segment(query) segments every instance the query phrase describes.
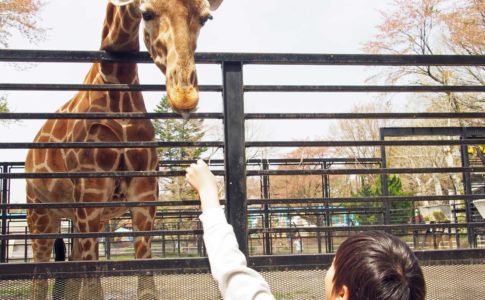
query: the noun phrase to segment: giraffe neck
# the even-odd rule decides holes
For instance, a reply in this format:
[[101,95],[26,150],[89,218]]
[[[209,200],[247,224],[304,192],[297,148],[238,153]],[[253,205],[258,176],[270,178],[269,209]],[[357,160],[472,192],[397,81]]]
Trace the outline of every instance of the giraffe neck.
[[108,3],[105,21],[103,27],[101,49],[102,50],[117,52],[135,52],[139,51],[139,28],[141,20],[141,13],[140,13],[138,1],[135,1],[130,4],[122,6],[118,6]]
[[[113,4],[109,2],[107,7],[106,16],[103,27],[101,49],[102,50],[114,52],[138,52],[140,48],[139,41],[139,30],[141,19],[141,15],[138,1],[135,1],[130,4],[119,6]],[[137,63],[124,63],[102,62],[99,65],[99,70],[96,66],[93,73],[101,75],[102,83],[113,83],[138,84]]]

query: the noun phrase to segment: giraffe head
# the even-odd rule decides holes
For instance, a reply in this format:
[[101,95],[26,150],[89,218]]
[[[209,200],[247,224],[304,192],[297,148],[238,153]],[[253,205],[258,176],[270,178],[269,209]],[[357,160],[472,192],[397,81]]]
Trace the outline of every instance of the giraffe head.
[[199,32],[208,19],[212,19],[210,12],[218,8],[223,0],[109,0],[116,5],[125,5],[133,3],[139,6],[139,16],[143,21],[143,38],[146,46],[153,60],[166,76],[166,87],[168,100],[173,110],[183,115],[187,115],[197,107],[199,96],[194,57]]

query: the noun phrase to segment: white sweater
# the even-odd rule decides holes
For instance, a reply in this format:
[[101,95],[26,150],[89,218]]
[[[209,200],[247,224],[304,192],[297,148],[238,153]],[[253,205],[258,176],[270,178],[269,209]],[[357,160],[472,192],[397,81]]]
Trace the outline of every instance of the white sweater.
[[213,277],[218,283],[222,297],[226,300],[266,300],[274,298],[266,281],[259,273],[254,270],[247,267],[246,259],[243,253],[239,250],[237,241],[232,226],[228,224],[222,209],[218,208],[214,208],[204,212],[199,217],[203,225],[204,233],[203,237],[207,251]]

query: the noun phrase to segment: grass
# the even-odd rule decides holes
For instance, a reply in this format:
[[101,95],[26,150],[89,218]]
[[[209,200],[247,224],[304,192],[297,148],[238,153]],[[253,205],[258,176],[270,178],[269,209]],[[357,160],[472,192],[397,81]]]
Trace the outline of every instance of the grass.
[[27,285],[27,286],[24,284],[20,285],[20,284],[16,286],[9,286],[4,288],[0,288],[0,295],[5,296],[27,296],[30,294],[31,290],[30,285]]
[[309,293],[308,291],[298,290],[300,291],[286,292],[280,292],[274,291],[273,294],[276,300],[285,300],[304,299],[309,299]]

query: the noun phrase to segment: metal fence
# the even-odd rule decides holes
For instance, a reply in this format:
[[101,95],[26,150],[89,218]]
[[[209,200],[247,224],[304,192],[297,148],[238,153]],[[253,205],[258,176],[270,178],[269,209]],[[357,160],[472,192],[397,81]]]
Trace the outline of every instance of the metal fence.
[[[248,256],[249,263],[254,269],[270,271],[280,270],[323,269],[331,263],[333,253],[343,239],[358,231],[374,229],[385,230],[402,237],[414,248],[419,258],[429,265],[460,262],[484,264],[485,249],[481,242],[485,234],[485,220],[478,215],[471,201],[485,198],[485,192],[472,190],[475,175],[485,173],[485,166],[481,163],[469,163],[468,146],[485,144],[485,128],[382,128],[380,140],[341,141],[333,140],[303,141],[245,141],[245,124],[246,120],[305,119],[331,120],[342,119],[480,119],[485,118],[485,112],[393,113],[244,113],[244,97],[245,93],[274,92],[309,92],[313,93],[342,92],[373,92],[396,93],[408,92],[461,93],[485,93],[485,85],[463,86],[299,85],[245,85],[243,79],[243,66],[256,64],[269,65],[408,66],[485,66],[485,56],[442,55],[438,56],[391,55],[355,55],[200,53],[195,57],[198,64],[219,64],[222,70],[222,85],[200,85],[200,92],[222,92],[223,113],[194,113],[192,118],[222,120],[224,131],[224,141],[177,142],[77,143],[10,143],[4,136],[0,149],[52,148],[205,147],[224,148],[224,160],[211,162],[216,166],[222,166],[213,172],[224,177],[226,214],[235,231],[241,251]],[[10,263],[1,265],[0,278],[6,280],[80,276],[128,276],[148,273],[188,273],[208,271],[208,263],[200,241],[201,228],[160,228],[150,232],[125,232],[73,233],[68,231],[58,234],[33,235],[26,232],[16,233],[9,232],[9,223],[24,216],[10,213],[34,207],[52,208],[157,206],[167,208],[158,216],[165,220],[170,214],[180,225],[188,217],[195,222],[198,212],[198,201],[189,199],[180,201],[91,203],[21,204],[10,203],[9,188],[11,180],[42,177],[47,178],[76,178],[85,177],[184,176],[183,167],[191,161],[161,162],[160,170],[153,172],[46,173],[11,172],[12,168],[22,168],[22,163],[3,162],[0,177],[2,181],[1,220],[2,227],[0,261],[7,262],[8,242],[14,240],[25,241],[24,248],[32,238],[55,238],[96,237],[105,239],[105,249],[114,238],[150,235],[161,243],[161,257],[166,256],[167,239],[177,240],[178,248],[185,238],[198,245],[193,257],[116,261],[48,263]],[[387,175],[410,173],[433,174],[459,174],[463,179],[463,195],[433,195],[393,196],[388,194]],[[246,160],[246,149],[272,147],[379,147],[381,155],[373,159],[353,158],[337,158],[300,160],[282,159]],[[396,168],[388,167],[385,150],[391,147],[406,147],[411,146],[446,146],[461,147],[461,167],[408,167]],[[148,53],[132,54],[117,54],[102,52],[0,50],[0,62],[96,62],[101,61],[150,63]],[[408,218],[409,212],[392,208],[392,203],[409,202],[413,207],[419,201],[449,201],[453,203],[454,219],[447,223],[419,224],[413,217],[411,222],[396,222],[396,218]],[[277,176],[320,176],[322,194],[318,197],[301,199],[287,198],[274,198],[270,194],[271,179]],[[368,175],[381,176],[382,192],[380,196],[346,197],[334,197],[330,191],[333,176]],[[0,119],[138,119],[142,118],[157,119],[180,118],[173,113],[38,113],[1,113]],[[0,83],[0,90],[48,90],[61,91],[70,90],[165,91],[164,85],[125,85],[31,84]],[[257,178],[261,187],[260,199],[247,199],[247,178]],[[356,224],[351,217],[356,215],[374,215],[377,221],[371,224]],[[316,218],[314,226],[301,226],[291,222],[293,216]],[[285,215],[287,224],[274,226],[271,221]],[[389,137],[418,136],[427,136],[421,139],[389,139]],[[454,139],[428,138],[436,135],[459,137]],[[182,206],[191,209],[176,212],[169,209]],[[437,250],[445,238],[448,244],[445,250]],[[332,221],[336,216],[345,219],[345,224]],[[182,167],[176,170],[163,169],[168,165]],[[361,204],[343,208],[341,203]],[[278,242],[285,244],[282,251],[278,250]],[[256,226],[248,226],[249,220],[255,220]],[[368,164],[366,168],[354,166]],[[107,259],[112,254],[108,248]],[[370,208],[369,203],[377,204]]]

